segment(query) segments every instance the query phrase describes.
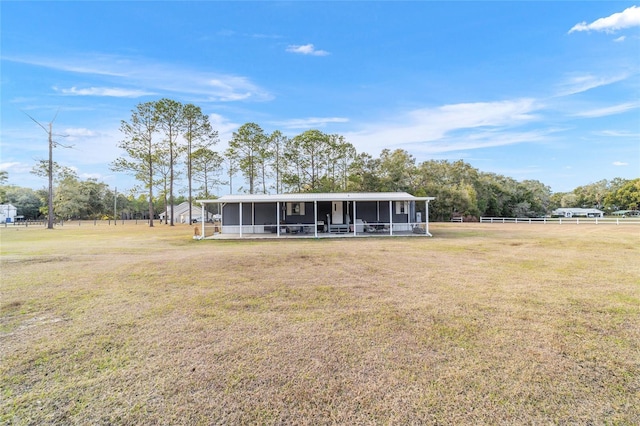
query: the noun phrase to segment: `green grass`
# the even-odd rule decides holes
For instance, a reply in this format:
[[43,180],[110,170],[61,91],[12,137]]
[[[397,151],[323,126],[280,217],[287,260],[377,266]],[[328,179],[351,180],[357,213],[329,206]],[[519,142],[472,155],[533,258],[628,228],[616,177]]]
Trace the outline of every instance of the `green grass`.
[[265,241],[193,241],[191,227],[91,226],[84,225],[50,229],[0,228],[2,281],[0,293],[0,422],[8,424],[534,424],[640,424],[640,252],[638,227],[605,225],[432,224],[433,238],[390,238]]

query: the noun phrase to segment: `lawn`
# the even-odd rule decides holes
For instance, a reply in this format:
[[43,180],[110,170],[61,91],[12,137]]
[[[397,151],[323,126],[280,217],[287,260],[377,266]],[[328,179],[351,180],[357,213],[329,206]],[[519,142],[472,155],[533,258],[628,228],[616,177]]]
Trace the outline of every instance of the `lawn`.
[[142,225],[95,226],[69,224],[57,229],[0,227],[1,249],[0,326],[0,422],[8,424],[545,424],[640,424],[640,226],[634,225],[431,224],[432,237],[239,241],[194,241],[192,226],[146,228]]

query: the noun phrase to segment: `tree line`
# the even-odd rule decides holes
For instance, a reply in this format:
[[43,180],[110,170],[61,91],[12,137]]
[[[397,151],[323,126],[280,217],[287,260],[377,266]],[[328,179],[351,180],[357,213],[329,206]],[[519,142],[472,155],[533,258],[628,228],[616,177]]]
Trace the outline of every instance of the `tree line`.
[[[159,211],[163,209],[173,225],[173,206],[183,201],[193,202],[194,197],[213,198],[228,184],[228,193],[237,192],[255,194],[303,192],[386,192],[405,191],[417,196],[433,196],[437,198],[430,206],[430,220],[448,220],[455,216],[474,218],[482,216],[503,217],[535,217],[547,215],[557,207],[596,207],[609,212],[621,209],[637,209],[640,205],[640,179],[628,180],[619,178],[595,182],[566,193],[553,193],[549,187],[536,180],[519,181],[499,174],[483,172],[463,161],[429,160],[418,163],[407,150],[384,150],[376,157],[364,152],[360,152],[341,135],[325,133],[314,129],[289,137],[277,130],[267,134],[257,123],[244,123],[232,135],[224,152],[213,151],[219,136],[200,107],[167,99],[137,104],[128,120],[122,120],[120,128],[123,138],[118,145],[124,153],[110,165],[113,170],[132,174],[139,184],[128,193],[118,195],[104,184],[92,179],[81,181],[71,168],[55,165],[54,215],[63,218],[100,218],[113,216],[115,204],[120,217],[149,219],[151,227]],[[25,218],[36,216],[36,199],[42,201],[42,192],[8,186],[1,183],[0,198],[23,209]],[[43,175],[46,171],[44,162],[35,166],[33,173]],[[234,178],[240,178],[243,182],[234,184]],[[42,215],[42,205],[37,210]],[[6,181],[6,173],[0,177]]]

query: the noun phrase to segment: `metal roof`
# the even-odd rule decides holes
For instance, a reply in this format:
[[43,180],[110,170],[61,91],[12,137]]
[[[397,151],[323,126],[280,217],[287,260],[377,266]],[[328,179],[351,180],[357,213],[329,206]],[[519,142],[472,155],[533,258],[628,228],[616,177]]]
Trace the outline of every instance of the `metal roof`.
[[217,199],[203,200],[195,200],[199,203],[227,203],[252,202],[256,203],[271,202],[302,202],[325,201],[430,201],[435,199],[435,197],[416,197],[405,192],[377,192],[365,193],[353,192],[351,193],[308,193],[286,194],[273,194],[229,195],[224,196]]

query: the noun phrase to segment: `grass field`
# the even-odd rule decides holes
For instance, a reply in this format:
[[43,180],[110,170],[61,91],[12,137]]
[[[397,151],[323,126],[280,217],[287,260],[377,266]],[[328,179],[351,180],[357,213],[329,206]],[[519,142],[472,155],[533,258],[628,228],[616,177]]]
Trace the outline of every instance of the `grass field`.
[[7,424],[617,424],[640,424],[640,226],[431,224],[432,238],[387,238],[266,241],[194,241],[192,227],[98,226],[67,226],[53,230],[33,228],[1,228],[0,349],[0,422]]

